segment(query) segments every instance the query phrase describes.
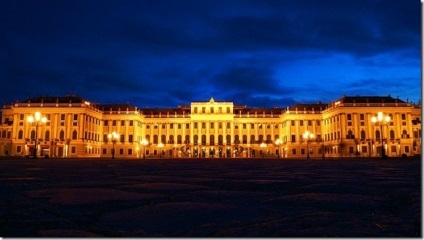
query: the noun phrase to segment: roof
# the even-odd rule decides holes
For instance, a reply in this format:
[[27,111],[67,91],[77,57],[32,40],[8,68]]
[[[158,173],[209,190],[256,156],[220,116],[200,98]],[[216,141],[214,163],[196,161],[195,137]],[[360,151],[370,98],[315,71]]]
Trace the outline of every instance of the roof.
[[20,102],[31,103],[82,103],[86,101],[86,100],[81,97],[73,95],[68,95],[63,97],[47,96],[41,96],[32,98],[28,98],[25,100]]
[[393,98],[389,95],[390,96],[344,96],[336,101],[336,102],[339,101],[342,103],[405,103],[404,101],[398,98]]

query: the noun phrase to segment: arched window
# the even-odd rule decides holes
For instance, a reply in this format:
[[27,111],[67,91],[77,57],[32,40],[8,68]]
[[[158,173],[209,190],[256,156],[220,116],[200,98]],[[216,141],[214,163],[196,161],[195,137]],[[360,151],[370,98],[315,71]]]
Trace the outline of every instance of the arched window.
[[239,136],[240,135],[235,135],[234,138],[235,136],[234,140],[235,144],[239,144],[240,143]]
[[199,142],[197,133],[196,136],[195,134],[193,140],[195,145],[197,145]]
[[366,134],[364,130],[361,130],[361,140],[365,140],[366,138]]
[[350,139],[353,139],[353,134],[352,130],[348,130],[348,137],[346,138]]
[[210,135],[210,144],[214,144],[214,139],[215,141],[214,135]]
[[376,139],[380,139],[380,131],[378,130],[377,129],[375,133]]
[[2,132],[2,136],[0,137],[5,138],[6,138],[6,130],[3,130]]
[[266,143],[272,143],[271,135],[268,134],[266,137]]
[[190,135],[185,135],[185,143],[188,144],[190,143]]
[[77,131],[75,130],[73,130],[72,135],[72,139],[75,140],[77,139]]
[[274,140],[277,141],[275,140],[279,139],[279,135],[278,134],[276,135],[275,136]]
[[153,142],[154,144],[158,144],[158,135],[154,135],[153,138]]
[[145,139],[146,139],[149,144],[150,142],[150,135],[146,135]]
[[251,135],[251,143],[255,143],[255,135]]
[[64,140],[65,138],[65,134],[63,130],[61,130],[59,136],[60,140]]
[[166,135],[161,135],[161,143],[164,143],[165,145],[166,141]]
[[223,143],[223,136],[222,135],[218,135],[218,144],[222,145]]
[[23,131],[21,130],[19,130],[18,135],[18,139],[23,139]]
[[206,135],[202,135],[202,143],[203,145],[206,144]]
[[263,136],[261,133],[259,136],[259,140],[258,138],[259,143],[262,143],[264,141]]
[[404,130],[402,132],[402,138],[407,138],[407,132],[408,131]]
[[243,144],[247,144],[247,135],[243,135],[242,139],[243,137]]
[[227,135],[226,138],[226,144],[231,144],[231,135]]
[[45,141],[49,141],[50,139],[50,132],[48,129],[45,133],[44,141],[45,139]]
[[175,136],[171,135],[169,137],[169,143],[172,144],[174,143],[174,137]]
[[182,137],[183,136],[179,135],[177,137],[177,144],[181,144],[182,142]]
[[395,134],[394,130],[390,130],[390,139],[394,139],[395,138]]
[[35,140],[35,130],[32,130],[30,136],[31,140]]

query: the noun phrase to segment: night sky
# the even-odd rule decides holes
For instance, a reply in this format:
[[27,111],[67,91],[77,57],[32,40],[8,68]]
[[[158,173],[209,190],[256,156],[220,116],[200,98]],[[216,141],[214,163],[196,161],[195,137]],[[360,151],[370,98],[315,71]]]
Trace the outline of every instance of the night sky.
[[12,0],[0,2],[1,47],[0,52],[0,73],[1,83],[0,100],[2,104],[39,96],[62,96],[72,93],[94,102],[105,103],[128,103],[140,107],[176,107],[180,105],[188,105],[193,101],[207,101],[212,97],[217,101],[230,101],[250,107],[285,107],[297,103],[331,102],[345,95],[373,95],[398,97],[404,100],[418,102],[421,95],[421,2],[417,0],[279,0],[273,1],[229,0],[225,1],[209,0],[162,0],[136,1],[122,0],[77,1]]

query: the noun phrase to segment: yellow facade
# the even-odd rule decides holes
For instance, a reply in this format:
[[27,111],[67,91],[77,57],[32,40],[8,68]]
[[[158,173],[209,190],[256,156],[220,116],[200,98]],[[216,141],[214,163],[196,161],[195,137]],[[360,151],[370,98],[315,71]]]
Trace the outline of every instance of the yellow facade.
[[[271,157],[288,158],[304,158],[308,155],[312,158],[339,157],[369,157],[382,156],[381,146],[386,154],[391,157],[406,155],[410,156],[421,154],[421,106],[388,97],[343,97],[330,103],[300,104],[285,108],[251,108],[235,105],[231,102],[220,102],[213,99],[203,102],[194,102],[189,106],[179,106],[175,108],[147,108],[141,109],[125,104],[104,105],[91,103],[84,99],[72,96],[54,98],[50,97],[38,98],[3,106],[0,130],[0,156],[32,156],[35,146],[35,135],[37,135],[37,156],[62,157],[111,157],[114,148],[116,158],[213,158],[246,157],[267,158]],[[390,116],[391,121],[383,126],[378,126],[370,120],[378,111]],[[40,123],[38,127],[27,121],[28,117],[38,111],[47,118],[47,123]],[[115,131],[119,135],[115,143],[107,135]],[[311,133],[312,139],[304,139],[303,134],[307,131]],[[143,139],[147,140],[147,145],[142,144]]]

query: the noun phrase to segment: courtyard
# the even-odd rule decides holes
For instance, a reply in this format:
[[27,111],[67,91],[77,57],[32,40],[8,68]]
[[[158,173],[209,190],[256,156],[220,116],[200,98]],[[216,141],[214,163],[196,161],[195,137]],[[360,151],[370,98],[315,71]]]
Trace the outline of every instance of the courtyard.
[[418,237],[422,237],[421,182],[421,158],[391,158],[383,160],[378,158],[317,159],[146,159],[10,159],[0,159],[0,184],[0,237],[7,237]]

